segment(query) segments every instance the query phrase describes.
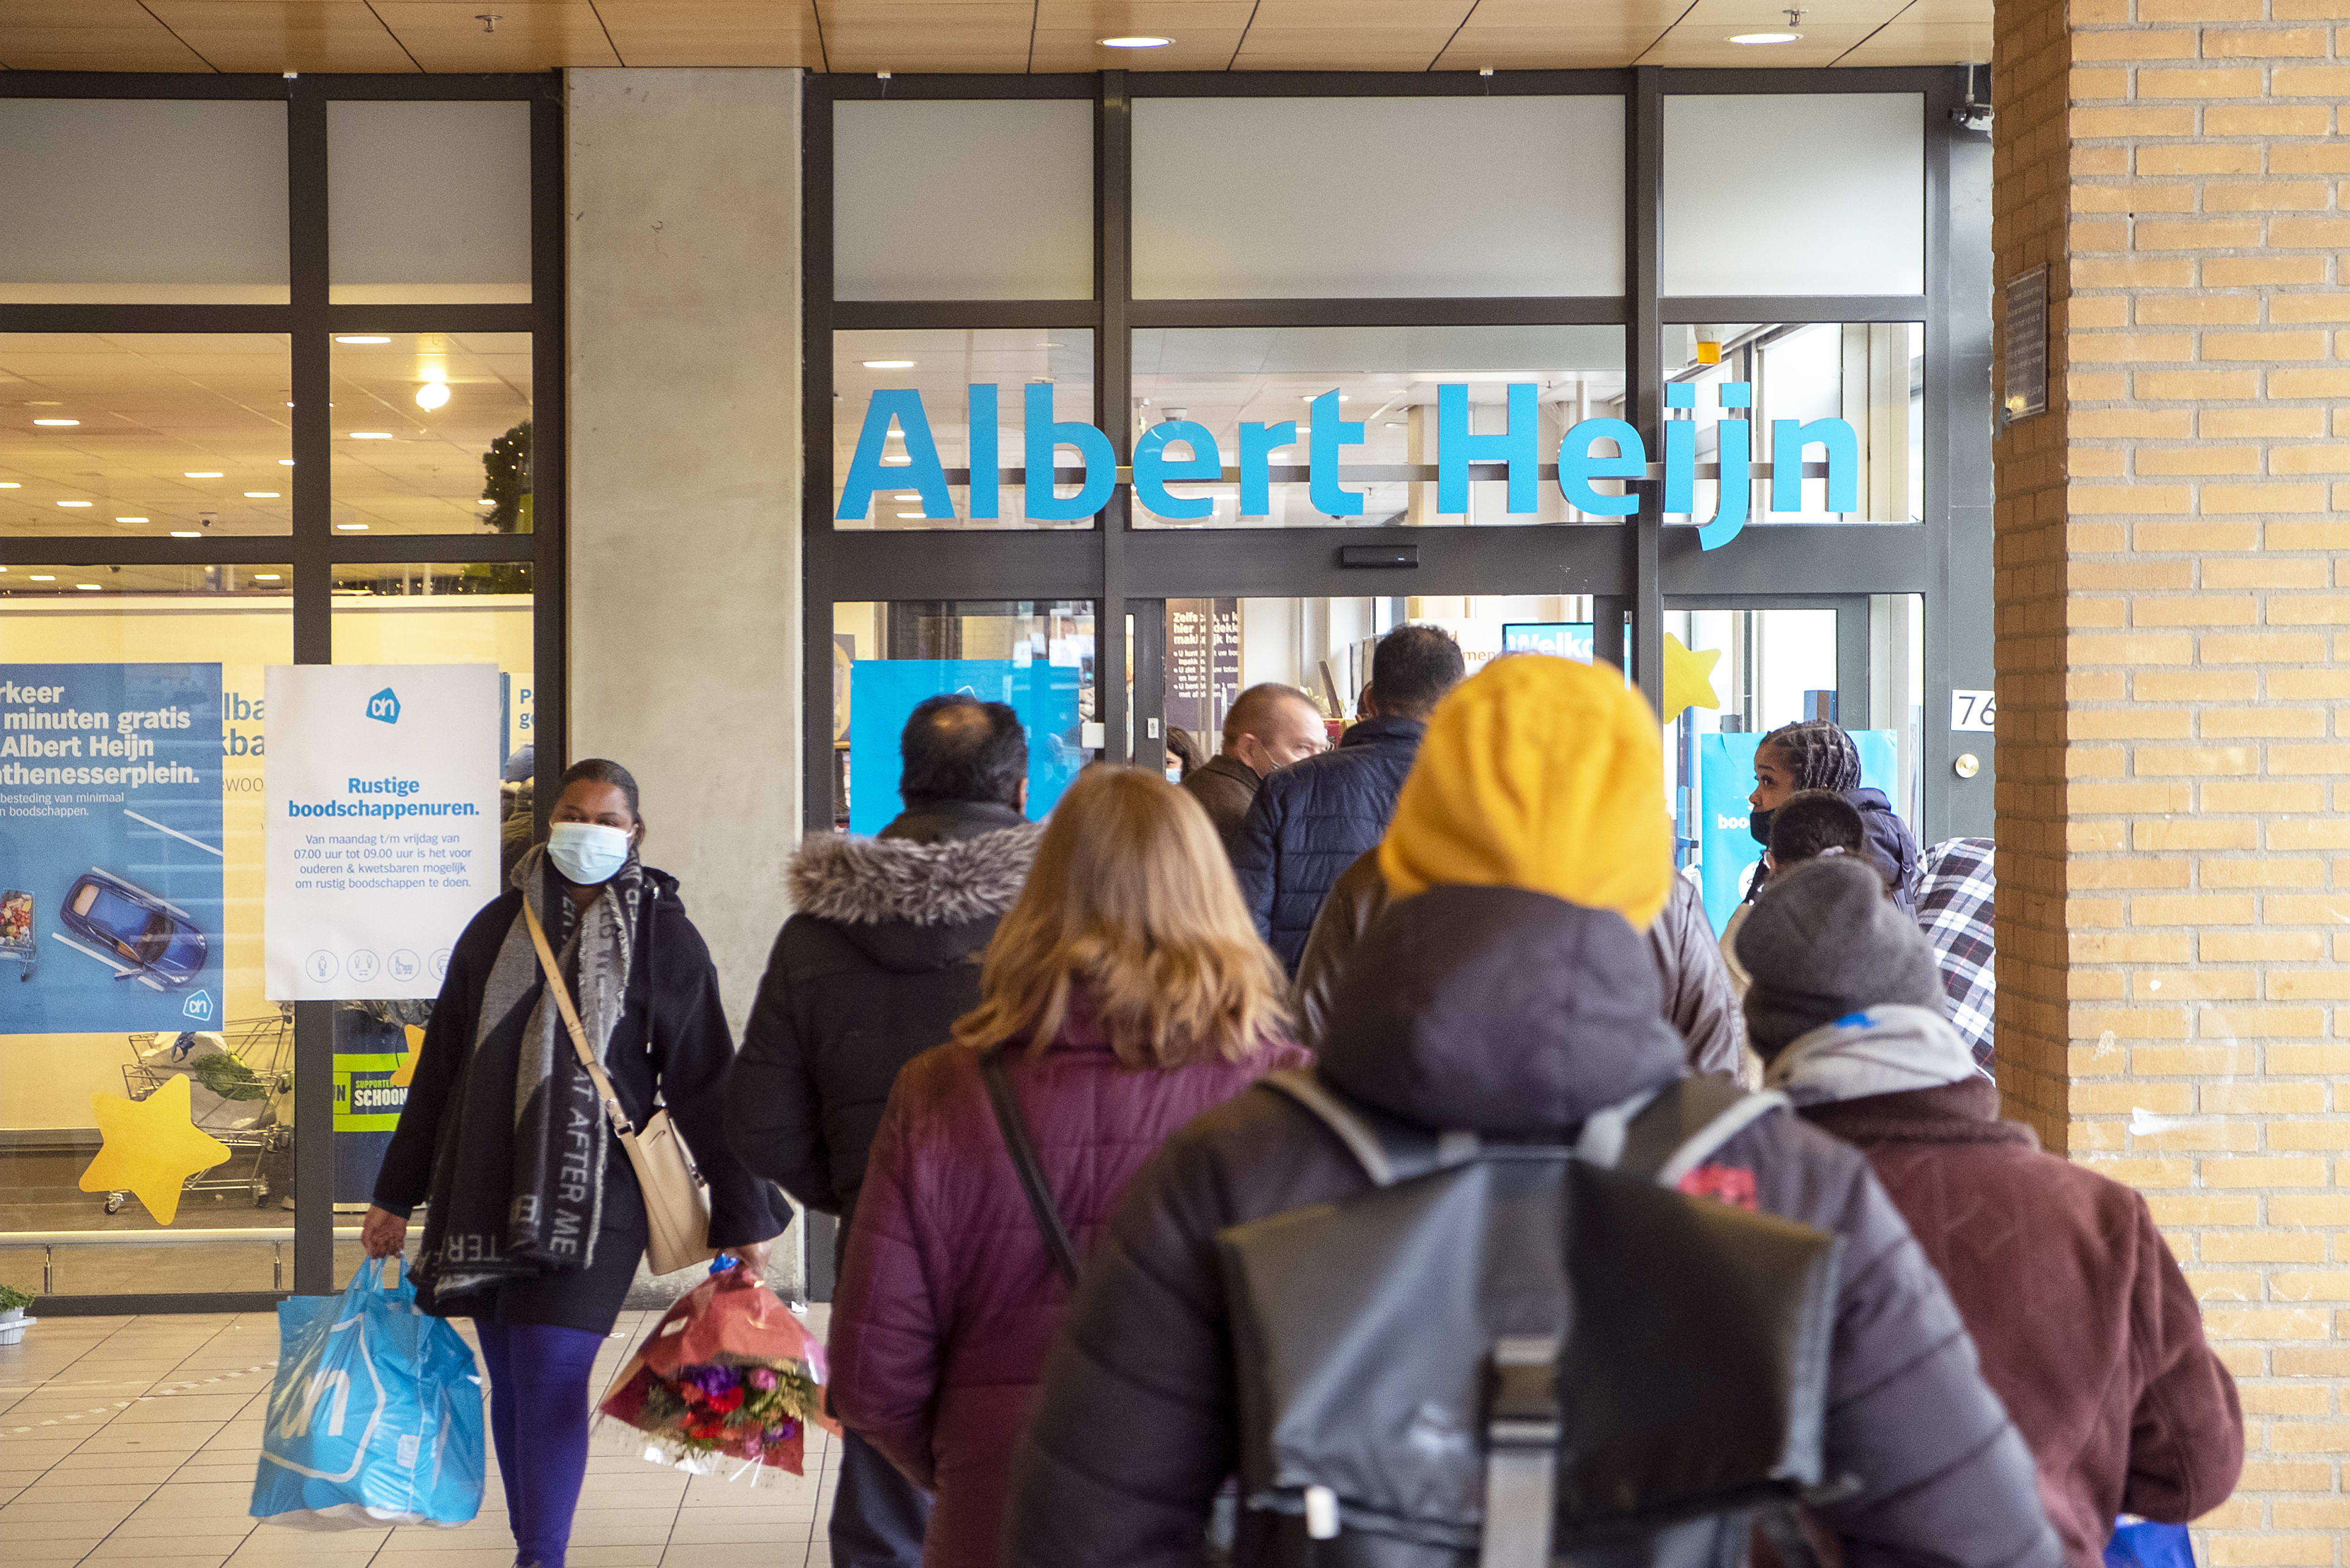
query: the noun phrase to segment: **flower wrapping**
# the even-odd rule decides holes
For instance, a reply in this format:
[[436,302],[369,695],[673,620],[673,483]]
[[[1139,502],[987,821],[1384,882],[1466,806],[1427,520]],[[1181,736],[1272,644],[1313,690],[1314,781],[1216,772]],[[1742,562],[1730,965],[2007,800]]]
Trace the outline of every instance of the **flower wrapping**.
[[603,1417],[646,1435],[646,1458],[700,1473],[715,1473],[733,1461],[734,1475],[754,1477],[763,1467],[803,1473],[806,1427],[812,1420],[822,1422],[823,1350],[785,1303],[764,1283],[737,1266],[712,1275],[673,1305],[626,1364],[598,1407]]

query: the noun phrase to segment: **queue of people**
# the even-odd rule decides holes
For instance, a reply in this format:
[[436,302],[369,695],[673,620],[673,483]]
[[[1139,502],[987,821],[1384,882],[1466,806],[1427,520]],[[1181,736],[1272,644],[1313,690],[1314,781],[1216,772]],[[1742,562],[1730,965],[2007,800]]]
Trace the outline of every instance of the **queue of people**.
[[[634,782],[608,762],[567,772],[553,833],[461,940],[365,1232],[371,1255],[399,1251],[414,1205],[429,1200],[419,1276],[427,1311],[474,1317],[489,1353],[494,1429],[522,1568],[560,1568],[586,1451],[585,1345],[609,1327],[644,1242],[642,1200],[604,1133],[583,1256],[500,1217],[562,1205],[563,1128],[586,1081],[556,1039],[521,910],[543,919],[629,1110],[667,1103],[712,1185],[712,1241],[757,1265],[788,1216],[774,1187],[840,1221],[827,1397],[846,1430],[829,1538],[834,1568],[1024,1568],[1681,1561],[1703,1522],[1708,1562],[1742,1561],[1750,1525],[1777,1561],[2093,1567],[2119,1512],[2184,1522],[2225,1501],[2243,1460],[2238,1397],[2144,1201],[2003,1122],[1986,1061],[1953,1023],[1953,969],[1918,899],[1920,852],[1834,724],[1789,725],[1757,747],[1753,823],[1766,859],[1721,940],[1671,858],[1656,717],[1618,674],[1539,655],[1497,659],[1471,679],[1443,631],[1407,626],[1375,649],[1364,719],[1326,752],[1311,701],[1283,687],[1244,692],[1219,754],[1178,787],[1152,770],[1089,768],[1039,827],[1025,821],[1026,743],[1012,710],[962,695],[917,707],[901,737],[903,812],[878,839],[811,838],[790,867],[795,912],[778,936],[738,1055],[674,882],[644,866]],[[1727,1421],[1688,1416],[1752,1348],[1756,1397]],[[1431,1259],[1482,1223],[1508,1255],[1430,1276]],[[1711,1290],[1638,1294],[1673,1248]],[[1310,1302],[1305,1341],[1268,1326],[1264,1291]],[[1524,1278],[1588,1278],[1573,1308]],[[1612,1326],[1612,1366],[1575,1359]],[[1420,1325],[1380,1353],[1374,1322]],[[1599,1215],[1650,1216],[1617,1242]],[[1677,1347],[1662,1324],[1714,1325]],[[1415,1203],[1454,1218],[1413,1232]]]

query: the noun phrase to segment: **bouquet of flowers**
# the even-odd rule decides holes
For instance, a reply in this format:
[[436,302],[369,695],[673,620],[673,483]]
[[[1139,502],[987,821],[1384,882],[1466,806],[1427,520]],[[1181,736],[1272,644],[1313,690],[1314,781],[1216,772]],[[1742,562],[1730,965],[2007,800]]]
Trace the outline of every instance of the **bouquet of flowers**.
[[645,1458],[698,1473],[713,1473],[731,1459],[739,1476],[770,1467],[803,1474],[806,1427],[820,1417],[823,1351],[785,1304],[760,1281],[737,1266],[714,1273],[673,1306],[625,1366],[598,1407],[603,1416],[646,1436]]

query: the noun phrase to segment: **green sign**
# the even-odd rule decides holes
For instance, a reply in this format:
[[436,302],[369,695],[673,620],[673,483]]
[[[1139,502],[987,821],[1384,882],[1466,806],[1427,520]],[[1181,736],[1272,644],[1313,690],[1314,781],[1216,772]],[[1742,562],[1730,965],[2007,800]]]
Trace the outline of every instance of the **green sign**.
[[391,1131],[395,1129],[408,1093],[406,1085],[390,1082],[407,1058],[400,1054],[337,1054],[334,1057],[334,1098],[333,1125],[335,1131]]

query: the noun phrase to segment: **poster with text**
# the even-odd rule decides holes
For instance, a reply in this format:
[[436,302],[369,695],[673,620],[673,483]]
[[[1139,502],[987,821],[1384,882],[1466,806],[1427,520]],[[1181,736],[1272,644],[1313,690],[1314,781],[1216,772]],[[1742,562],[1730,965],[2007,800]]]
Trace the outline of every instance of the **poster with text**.
[[216,662],[213,663],[0,664],[0,1034],[219,1029],[224,993],[221,668]]
[[472,917],[499,892],[498,815],[502,722],[499,671],[494,664],[473,665],[272,666],[266,675],[265,971],[265,993],[273,1001],[408,999],[437,996],[454,941]]
[[1073,666],[981,659],[858,659],[851,668],[850,829],[858,835],[877,835],[904,808],[899,794],[901,732],[914,707],[930,697],[957,692],[1014,707],[1025,731],[1029,756],[1027,816],[1041,821],[1082,766],[1078,669]]

